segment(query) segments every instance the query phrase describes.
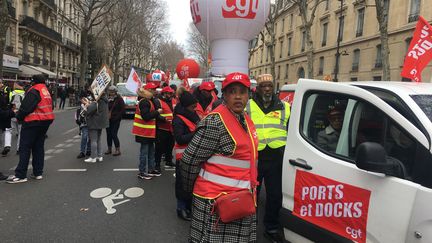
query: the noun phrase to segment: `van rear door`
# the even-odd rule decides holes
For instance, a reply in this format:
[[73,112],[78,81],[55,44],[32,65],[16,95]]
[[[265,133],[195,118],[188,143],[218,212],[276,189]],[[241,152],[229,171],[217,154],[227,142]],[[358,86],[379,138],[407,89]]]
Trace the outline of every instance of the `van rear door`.
[[[294,102],[290,119],[283,169],[283,207],[281,214],[287,240],[295,241],[306,238],[319,242],[343,242],[347,240],[361,242],[405,242],[408,228],[417,191],[419,185],[409,180],[363,170],[358,168],[355,163],[357,146],[366,141],[382,144],[388,155],[401,161],[408,171],[413,170],[415,151],[420,148],[424,149],[429,147],[428,141],[422,132],[394,109],[378,97],[367,91],[351,85],[326,82],[310,80],[300,80],[296,88]],[[342,110],[342,115],[334,118],[335,110]]]

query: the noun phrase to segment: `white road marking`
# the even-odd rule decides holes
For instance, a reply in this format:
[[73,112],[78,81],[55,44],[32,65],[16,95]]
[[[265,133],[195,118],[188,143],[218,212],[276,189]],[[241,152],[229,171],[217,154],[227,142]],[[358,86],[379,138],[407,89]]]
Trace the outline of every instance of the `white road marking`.
[[57,148],[64,147],[66,145],[62,143],[55,146]]
[[73,128],[69,130],[68,130],[61,135],[65,135],[73,132],[78,129],[78,127],[74,127],[76,128]]
[[168,171],[175,171],[175,168],[166,168],[163,170]]
[[74,139],[73,141],[74,143],[81,142],[81,139]]
[[83,172],[87,171],[87,169],[58,169],[59,172]]
[[74,144],[68,144],[64,147],[68,148],[74,146]]
[[56,150],[54,149],[48,149],[50,150],[46,150],[45,153],[45,154],[49,154],[54,152]]
[[45,156],[44,159],[45,161],[50,159],[54,156]]
[[72,138],[80,138],[82,136],[78,135],[76,135]]
[[64,151],[64,149],[58,149],[53,152],[56,154],[60,153]]
[[139,171],[139,169],[137,168],[120,168],[116,169],[114,169],[112,170],[116,172],[129,171]]
[[73,139],[69,139],[64,142],[68,143],[73,142],[75,140]]

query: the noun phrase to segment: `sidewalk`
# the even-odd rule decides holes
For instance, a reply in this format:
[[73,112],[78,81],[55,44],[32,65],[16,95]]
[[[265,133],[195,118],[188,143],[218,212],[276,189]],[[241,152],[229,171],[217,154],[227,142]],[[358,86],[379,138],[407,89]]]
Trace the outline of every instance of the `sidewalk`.
[[60,103],[60,99],[58,97],[56,104],[56,108],[53,109],[54,113],[58,113],[70,110],[76,109],[79,107],[77,106],[69,106],[70,102],[69,104],[69,98],[67,98],[65,104],[64,109],[59,109],[58,107]]

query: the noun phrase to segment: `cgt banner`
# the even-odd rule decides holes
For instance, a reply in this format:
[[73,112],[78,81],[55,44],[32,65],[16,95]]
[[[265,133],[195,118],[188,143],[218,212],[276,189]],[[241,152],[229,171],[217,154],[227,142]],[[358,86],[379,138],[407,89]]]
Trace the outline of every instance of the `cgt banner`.
[[112,73],[110,69],[105,65],[103,65],[103,66],[96,77],[95,78],[90,87],[96,101],[99,100],[100,97],[103,93],[106,87],[111,83],[112,77]]
[[295,183],[294,206],[294,210],[293,214],[309,222],[342,236],[356,242],[366,243],[366,229],[370,196],[371,192],[367,190],[347,184],[336,181],[314,174],[304,171],[297,170]]

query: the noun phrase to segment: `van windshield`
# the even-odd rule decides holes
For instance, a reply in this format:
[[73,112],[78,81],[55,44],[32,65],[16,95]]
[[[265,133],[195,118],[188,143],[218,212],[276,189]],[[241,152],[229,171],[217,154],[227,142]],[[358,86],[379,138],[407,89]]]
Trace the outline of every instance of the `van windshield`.
[[429,119],[432,123],[432,95],[411,95],[411,97],[417,104],[419,106]]

